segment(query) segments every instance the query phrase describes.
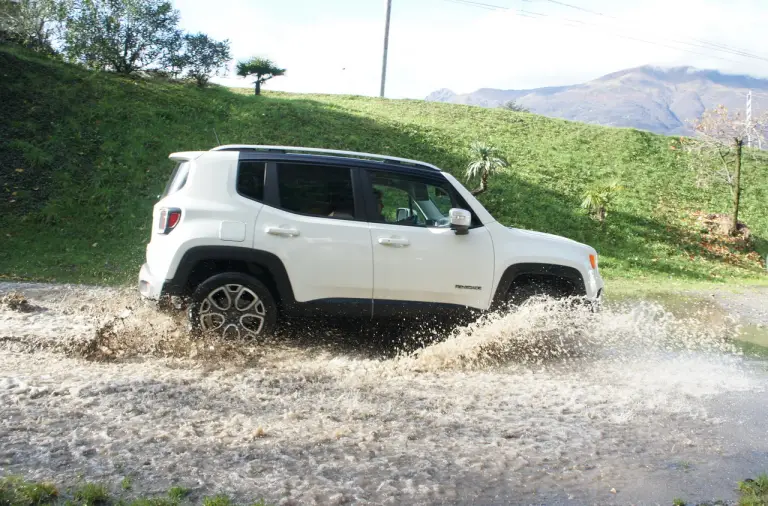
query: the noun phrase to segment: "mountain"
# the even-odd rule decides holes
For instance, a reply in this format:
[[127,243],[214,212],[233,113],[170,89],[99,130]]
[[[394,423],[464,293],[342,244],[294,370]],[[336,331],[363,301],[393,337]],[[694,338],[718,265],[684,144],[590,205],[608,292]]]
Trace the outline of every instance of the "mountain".
[[712,70],[702,70],[691,67],[672,67],[643,66],[616,72],[582,84],[521,90],[506,90],[483,88],[468,94],[457,94],[448,89],[441,89],[430,94],[425,100],[497,108],[512,99],[536,114],[607,126],[630,127],[665,134],[690,134],[690,129],[686,122],[699,117],[704,110],[722,104],[732,110],[744,110],[747,91],[753,90],[753,115],[768,110],[768,79],[760,79],[744,75],[731,75]]

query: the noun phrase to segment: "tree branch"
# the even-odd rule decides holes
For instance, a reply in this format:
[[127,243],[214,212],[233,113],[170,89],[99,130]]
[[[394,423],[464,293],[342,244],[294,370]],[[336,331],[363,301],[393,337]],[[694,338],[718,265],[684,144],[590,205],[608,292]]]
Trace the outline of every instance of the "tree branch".
[[732,186],[733,184],[732,176],[728,167],[728,165],[724,155],[721,148],[718,145],[717,153],[721,161],[723,167],[723,171],[724,177],[727,183]]

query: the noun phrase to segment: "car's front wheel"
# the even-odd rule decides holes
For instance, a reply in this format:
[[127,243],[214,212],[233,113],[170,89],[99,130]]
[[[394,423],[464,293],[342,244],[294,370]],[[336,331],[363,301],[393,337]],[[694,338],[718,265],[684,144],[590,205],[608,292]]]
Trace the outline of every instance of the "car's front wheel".
[[573,285],[570,281],[560,278],[552,277],[532,278],[524,278],[514,282],[507,293],[505,302],[509,308],[515,308],[520,306],[529,299],[539,296],[548,297],[554,299],[559,299],[569,297],[574,293]]
[[194,290],[188,310],[189,323],[193,331],[212,334],[228,339],[248,340],[273,333],[277,320],[277,307],[274,297],[268,288],[259,280],[247,274],[234,272],[214,275],[203,282]]

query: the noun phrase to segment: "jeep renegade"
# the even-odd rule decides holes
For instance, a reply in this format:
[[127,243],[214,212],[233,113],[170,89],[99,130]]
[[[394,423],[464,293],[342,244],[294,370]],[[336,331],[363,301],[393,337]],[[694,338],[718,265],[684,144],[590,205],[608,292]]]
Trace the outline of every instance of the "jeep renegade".
[[244,145],[225,145],[206,151],[172,153],[169,158],[177,163],[163,194],[153,209],[153,230],[137,285],[142,296],[156,301],[173,297],[189,300],[188,315],[191,326],[227,337],[246,338],[271,332],[282,318],[306,315],[342,315],[368,318],[469,311],[477,313],[519,303],[537,293],[558,297],[576,296],[593,303],[600,300],[603,287],[594,248],[559,236],[513,228],[499,224],[471,193],[450,174],[425,162],[373,154],[300,147]]

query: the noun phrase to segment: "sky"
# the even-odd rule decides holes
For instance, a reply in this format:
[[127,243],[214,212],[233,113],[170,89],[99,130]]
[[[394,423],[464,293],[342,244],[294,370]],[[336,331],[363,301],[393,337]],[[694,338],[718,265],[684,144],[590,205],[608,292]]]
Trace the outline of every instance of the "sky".
[[[436,89],[447,88],[459,94],[482,88],[521,89],[581,83],[618,70],[645,65],[690,66],[768,78],[768,0],[469,0],[497,8],[465,4],[463,0],[392,0],[385,96],[389,98],[423,98]],[[201,31],[219,40],[229,39],[234,61],[254,56],[268,57],[286,70],[286,75],[267,81],[266,89],[306,93],[324,93],[378,96],[380,91],[386,0],[171,0],[181,14],[181,26],[188,31]],[[251,86],[251,81],[236,77],[233,62],[227,76],[213,81],[228,86]],[[714,47],[742,51],[761,58],[751,58],[718,50]]]

